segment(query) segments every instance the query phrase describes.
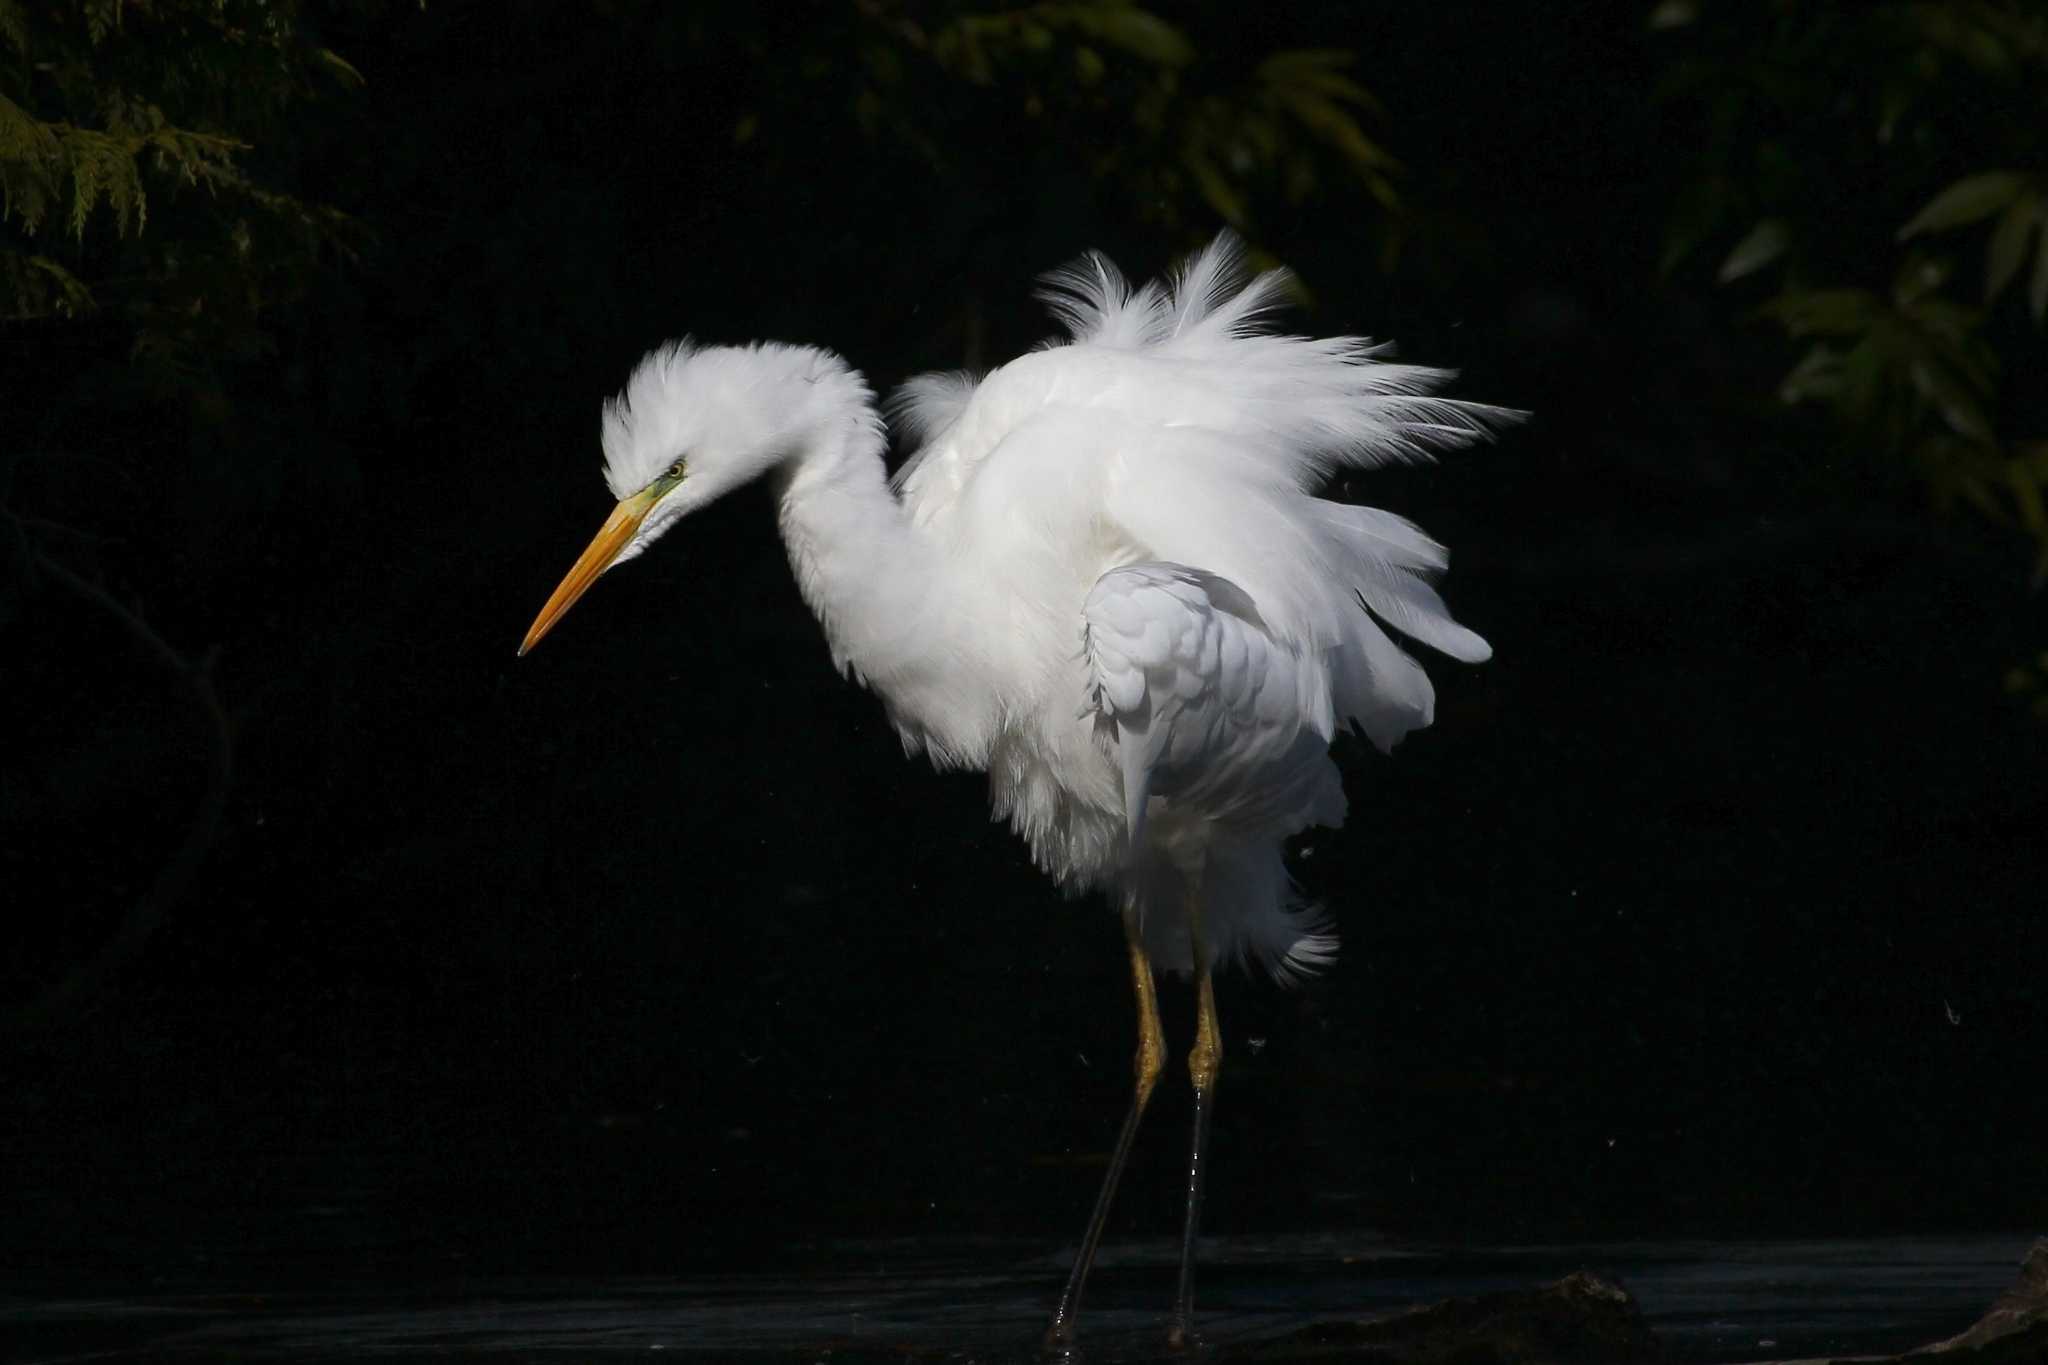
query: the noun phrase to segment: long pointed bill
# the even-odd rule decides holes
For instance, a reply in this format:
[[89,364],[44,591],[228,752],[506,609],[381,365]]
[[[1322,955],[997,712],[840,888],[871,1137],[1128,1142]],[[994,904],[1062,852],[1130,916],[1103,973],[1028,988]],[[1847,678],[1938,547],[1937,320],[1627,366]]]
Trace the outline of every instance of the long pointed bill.
[[664,488],[658,484],[619,502],[596,535],[549,598],[527,633],[517,653],[522,657],[535,646],[625,548]]

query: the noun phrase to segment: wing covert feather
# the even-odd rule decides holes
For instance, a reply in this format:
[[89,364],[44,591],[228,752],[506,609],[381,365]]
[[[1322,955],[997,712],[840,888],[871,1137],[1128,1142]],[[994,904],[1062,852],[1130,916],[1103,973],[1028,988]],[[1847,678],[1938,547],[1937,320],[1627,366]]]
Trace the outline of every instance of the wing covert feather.
[[1123,774],[1127,824],[1134,848],[1144,838],[1149,800],[1155,796],[1190,808],[1195,815],[1250,825],[1307,821],[1334,824],[1342,819],[1342,803],[1326,753],[1335,726],[1325,667],[1268,635],[1249,596],[1226,579],[1187,566],[1154,562],[1120,567],[1098,578],[1083,607],[1084,654],[1090,680],[1088,705],[1113,733]]

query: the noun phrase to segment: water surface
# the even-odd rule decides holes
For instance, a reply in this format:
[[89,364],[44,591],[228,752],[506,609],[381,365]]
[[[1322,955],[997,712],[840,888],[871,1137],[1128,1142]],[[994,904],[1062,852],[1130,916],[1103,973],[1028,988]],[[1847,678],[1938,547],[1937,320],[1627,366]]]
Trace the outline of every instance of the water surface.
[[[1029,1360],[1065,1269],[1064,1254],[1007,1242],[882,1240],[803,1248],[801,1272],[653,1278],[493,1277],[271,1290],[256,1282],[85,1297],[14,1295],[0,1301],[7,1359],[25,1362],[235,1360],[324,1362],[404,1355],[482,1361],[666,1358],[770,1361],[902,1359]],[[1698,1362],[1900,1352],[1963,1330],[2014,1280],[2028,1235],[1763,1242],[1644,1242],[1470,1249],[1408,1244],[1348,1235],[1206,1241],[1201,1330],[1217,1346],[1273,1340],[1317,1322],[1362,1318],[1451,1297],[1528,1287],[1583,1268],[1618,1279],[1629,1289],[1676,1360]],[[1105,1250],[1082,1324],[1085,1359],[1112,1362],[1157,1359],[1173,1278],[1173,1246],[1161,1241]]]

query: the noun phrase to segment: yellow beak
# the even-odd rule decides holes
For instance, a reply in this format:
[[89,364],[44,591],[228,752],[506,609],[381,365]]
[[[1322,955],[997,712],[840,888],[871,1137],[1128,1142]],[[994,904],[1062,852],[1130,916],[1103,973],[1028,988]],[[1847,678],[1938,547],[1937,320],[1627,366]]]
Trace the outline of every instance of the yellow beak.
[[666,486],[658,483],[619,502],[596,535],[549,598],[527,633],[517,653],[522,657],[535,646],[625,548]]

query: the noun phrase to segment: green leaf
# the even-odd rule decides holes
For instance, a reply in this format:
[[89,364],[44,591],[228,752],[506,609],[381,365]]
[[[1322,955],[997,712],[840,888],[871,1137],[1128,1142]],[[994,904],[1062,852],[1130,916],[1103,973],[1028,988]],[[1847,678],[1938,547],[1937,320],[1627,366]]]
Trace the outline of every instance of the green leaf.
[[1951,428],[1967,438],[1988,444],[1995,440],[1989,421],[1976,394],[1944,365],[1929,356],[1922,355],[1914,358],[1908,365],[1908,374],[1916,391],[1935,405]]
[[1903,303],[1900,312],[1945,345],[1943,350],[1962,350],[1969,346],[1982,322],[1981,312],[1939,293],[1926,293]]
[[1912,454],[1931,486],[1937,509],[1946,516],[1959,498],[1968,502],[1989,520],[1999,524],[2007,520],[2004,506],[1993,496],[1988,480],[2001,477],[1997,452],[1946,434],[1929,434],[1914,446]]
[[0,38],[13,47],[18,54],[25,58],[29,56],[28,18],[17,0],[0,0]]
[[1194,178],[1204,198],[1215,212],[1227,223],[1243,229],[1247,224],[1247,210],[1242,198],[1214,163],[1196,149],[1190,148],[1183,152],[1182,161]]
[[1943,190],[1898,231],[1897,238],[1902,241],[1925,232],[1941,232],[1983,219],[2000,210],[2027,189],[2031,177],[2015,171],[1991,171],[1967,177]]
[[852,112],[856,123],[864,133],[873,136],[880,127],[885,105],[881,96],[872,87],[863,87],[855,96],[852,106]]
[[2037,480],[2048,484],[2048,440],[2015,442],[2011,448],[2014,461],[2022,467],[2030,471]]
[[1345,49],[1291,49],[1272,54],[1260,63],[1255,74],[1260,83],[1273,87],[1312,88],[1332,98],[1358,106],[1383,117],[1385,109],[1371,92],[1341,73],[1356,62],[1355,54]]
[[1771,218],[1759,222],[1730,253],[1720,268],[1717,278],[1720,283],[1726,284],[1768,266],[1785,252],[1790,243],[1790,230],[1783,219]]
[[1916,252],[1907,255],[1897,272],[1892,291],[1895,306],[1902,310],[1909,309],[1926,299],[1937,296],[1951,274],[1952,266],[1947,258],[1929,256]]
[[1036,10],[1040,18],[1049,23],[1064,23],[1105,43],[1161,67],[1176,68],[1192,65],[1197,54],[1191,42],[1172,24],[1137,6],[1115,0],[1110,3],[1043,5]]
[[45,256],[19,253],[0,246],[0,280],[8,287],[0,293],[0,318],[15,320],[52,316],[69,318],[91,313],[98,306],[90,287],[58,263]]
[[882,88],[893,88],[903,83],[903,61],[894,46],[887,42],[875,41],[863,45],[860,52],[862,62],[874,83]]
[[2048,318],[2048,243],[2037,253],[2029,294],[2029,308],[2037,325]]
[[1658,265],[1659,275],[1668,275],[1708,240],[1721,232],[1736,194],[1732,182],[1722,176],[1709,174],[1698,177],[1680,191],[1670,218]]
[[2014,201],[2001,217],[1993,233],[1987,254],[1986,303],[1993,302],[2011,282],[2025,261],[2028,240],[2042,218],[2042,199],[2037,193]]
[[1927,45],[1947,51],[1984,74],[2002,78],[2011,74],[2025,39],[2025,30],[2007,27],[2014,20],[2023,25],[2026,18],[2001,15],[1995,5],[1947,0],[1943,3],[1922,3],[1904,6],[1904,17]]
[[1914,97],[1913,87],[1899,81],[1887,82],[1880,98],[1877,137],[1880,145],[1889,145],[1895,136],[1900,122],[1911,107]]
[[111,31],[120,27],[121,0],[87,0],[83,6],[90,40],[97,47]]
[[1827,345],[1817,345],[1810,349],[1779,385],[1780,400],[1789,405],[1812,399],[1825,401],[1835,399],[1842,391],[1842,356]]
[[344,86],[351,88],[361,88],[366,85],[365,79],[359,70],[333,50],[325,47],[314,47],[311,54],[315,61],[326,68],[337,77]]
[[2044,506],[2042,488],[2030,471],[2017,464],[2008,464],[2008,477],[2021,524],[2029,532],[2038,536],[2048,536],[2048,506]]
[[[1893,388],[1892,376],[1901,365],[1896,342],[1896,329],[1876,328],[1867,334],[1843,355],[1840,367],[1840,388],[1833,400],[1838,410],[1856,424],[1872,423],[1882,418],[1885,402]],[[1888,442],[1895,443],[1897,437],[1887,437]]]
[[1696,22],[1699,16],[1697,3],[1693,0],[1661,0],[1652,10],[1645,23],[1650,30],[1665,30],[1688,26]]
[[1825,289],[1821,290],[1787,290],[1763,306],[1761,312],[1779,319],[1793,336],[1815,334],[1850,335],[1868,330],[1884,313],[1874,294],[1862,289]]
[[1275,92],[1295,118],[1351,162],[1356,169],[1365,174],[1399,169],[1395,159],[1363,132],[1355,118],[1338,104],[1313,91],[1283,87]]
[[2009,520],[2003,507],[1993,495],[1988,485],[1979,476],[1967,475],[1956,481],[1955,489],[1988,520],[1998,524],[2006,524]]

